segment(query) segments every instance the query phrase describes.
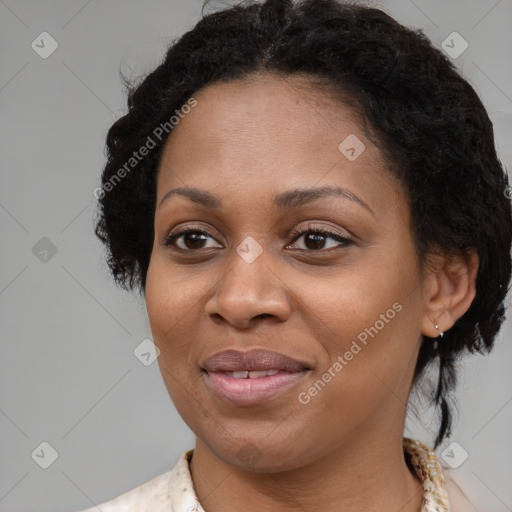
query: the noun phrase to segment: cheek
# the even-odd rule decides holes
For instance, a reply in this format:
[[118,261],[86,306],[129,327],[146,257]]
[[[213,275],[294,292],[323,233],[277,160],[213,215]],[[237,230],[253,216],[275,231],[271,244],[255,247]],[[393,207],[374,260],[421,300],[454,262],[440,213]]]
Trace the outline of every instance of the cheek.
[[171,272],[165,270],[165,265],[156,258],[151,259],[146,280],[146,307],[154,344],[160,352],[157,359],[160,371],[169,396],[179,413],[185,418],[192,403],[197,403],[197,399],[194,399],[195,386],[190,386],[191,374],[190,369],[185,362],[190,359],[189,356],[191,348],[190,337],[190,330],[186,329],[187,321],[187,312],[191,314],[191,309],[182,290],[183,284],[176,280],[171,278]]
[[337,389],[336,393],[349,403],[352,397],[373,399],[389,392],[388,388],[394,389],[409,371],[414,363],[417,347],[415,336],[417,329],[419,290],[415,285],[418,276],[413,272],[414,265],[407,270],[382,257],[371,264],[349,268],[324,282],[313,279],[303,281],[303,289],[308,291],[300,300],[309,306],[303,313],[309,317],[307,321],[311,328],[311,336],[319,341],[323,349],[323,355],[319,363],[318,378],[328,382],[328,386]]
[[[320,339],[324,338],[329,344],[329,349],[342,349],[359,335],[363,342],[366,330],[378,322],[377,330],[389,330],[388,325],[397,324],[400,306],[408,287],[397,271],[391,266],[374,262],[346,267],[321,279],[314,276],[301,278],[301,294],[297,298],[297,302],[309,306],[302,311],[304,315],[309,314]],[[392,307],[396,303],[400,303],[398,306]]]
[[158,363],[165,382],[172,397],[178,392],[180,387],[193,389],[188,381],[200,375],[192,356],[197,347],[197,329],[200,319],[201,307],[208,292],[208,284],[205,279],[193,279],[181,277],[179,272],[172,268],[163,256],[152,256],[148,270],[146,281],[146,295],[145,299],[147,312],[154,343],[159,349]]
[[173,378],[177,377],[173,363],[177,358],[181,360],[187,357],[185,350],[186,344],[176,343],[176,332],[183,330],[183,322],[191,308],[183,298],[180,281],[171,278],[172,274],[167,270],[165,264],[157,257],[152,257],[148,270],[146,281],[146,288],[145,301],[148,318],[155,346],[159,349],[158,363],[167,386],[172,385]]
[[190,317],[197,308],[197,304],[206,292],[199,282],[183,277],[179,270],[171,266],[164,256],[158,253],[152,255],[146,279],[146,291],[145,302],[151,329],[155,338],[155,343],[165,344],[179,331],[183,330],[190,321]]

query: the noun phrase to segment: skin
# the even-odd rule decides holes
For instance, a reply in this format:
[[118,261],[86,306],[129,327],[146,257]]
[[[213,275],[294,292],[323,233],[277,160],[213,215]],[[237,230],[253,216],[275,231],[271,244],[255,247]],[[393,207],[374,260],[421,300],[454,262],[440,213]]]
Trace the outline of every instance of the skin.
[[[406,408],[422,334],[432,337],[448,329],[468,309],[475,295],[476,254],[458,257],[432,256],[425,272],[421,273],[411,233],[410,209],[404,189],[390,173],[378,148],[370,141],[355,112],[300,76],[255,75],[235,82],[211,85],[194,94],[198,103],[174,129],[165,146],[158,175],[154,243],[146,283],[146,306],[163,379],[177,410],[197,437],[190,470],[197,495],[205,511],[266,510],[383,511],[419,512],[423,487],[405,464],[402,445]],[[233,406],[213,394],[206,385],[199,362],[228,347],[244,351],[254,348],[270,349],[309,363],[312,369],[295,387],[256,406]],[[403,307],[306,405],[298,400],[299,393],[307,390],[347,351],[358,335],[377,321],[396,302]],[[314,189],[325,186],[343,187],[359,197],[372,211],[343,196],[324,196],[305,205],[279,210],[273,207],[272,196],[295,188]],[[222,207],[209,209],[177,194],[160,204],[165,193],[179,187],[197,187],[221,198]],[[367,148],[352,162],[337,147],[350,134],[355,134]],[[250,264],[235,251],[248,236],[256,240],[263,252]],[[185,235],[165,247],[166,236],[179,227],[208,230],[207,237]],[[352,237],[353,243],[344,245],[326,233],[318,240],[307,234],[308,226]],[[304,230],[306,234],[290,236],[292,228]]]

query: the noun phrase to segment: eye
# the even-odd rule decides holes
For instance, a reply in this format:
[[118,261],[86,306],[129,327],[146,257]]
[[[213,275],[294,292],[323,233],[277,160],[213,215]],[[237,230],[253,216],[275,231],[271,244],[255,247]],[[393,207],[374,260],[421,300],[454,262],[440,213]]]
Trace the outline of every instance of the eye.
[[[308,226],[299,230],[295,230],[289,235],[294,237],[293,242],[304,236],[305,238],[306,247],[299,247],[300,250],[317,251],[323,249],[328,249],[333,247],[325,247],[326,240],[330,239],[339,242],[333,246],[344,247],[354,244],[352,239],[337,232],[322,228]],[[164,246],[173,247],[179,250],[187,252],[207,248],[215,247],[214,245],[206,246],[204,245],[208,238],[214,239],[213,235],[205,230],[188,226],[172,233],[165,239]]]
[[[213,235],[203,229],[187,227],[176,231],[168,236],[165,240],[164,245],[169,247],[173,246],[182,251],[191,251],[205,248],[204,243],[208,237],[213,238]],[[180,246],[181,242],[184,246]],[[208,248],[213,246],[209,246]]]
[[352,245],[354,242],[351,238],[344,236],[338,232],[329,230],[325,228],[306,226],[308,227],[302,229],[293,231],[290,236],[294,236],[294,242],[303,236],[306,247],[298,249],[304,250],[317,251],[323,249],[328,249],[333,247],[324,247],[326,240],[330,239],[339,242],[338,244],[334,244],[334,247],[344,247]]

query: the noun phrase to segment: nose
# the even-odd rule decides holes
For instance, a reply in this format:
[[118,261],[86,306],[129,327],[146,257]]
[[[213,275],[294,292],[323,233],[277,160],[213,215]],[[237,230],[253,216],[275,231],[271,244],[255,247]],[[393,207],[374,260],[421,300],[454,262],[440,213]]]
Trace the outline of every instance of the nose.
[[247,329],[260,320],[264,319],[278,323],[286,321],[291,313],[291,307],[285,284],[272,267],[264,252],[250,264],[235,253],[233,259],[225,275],[216,285],[216,292],[207,302],[205,308],[206,312],[215,323],[227,322],[239,329]]

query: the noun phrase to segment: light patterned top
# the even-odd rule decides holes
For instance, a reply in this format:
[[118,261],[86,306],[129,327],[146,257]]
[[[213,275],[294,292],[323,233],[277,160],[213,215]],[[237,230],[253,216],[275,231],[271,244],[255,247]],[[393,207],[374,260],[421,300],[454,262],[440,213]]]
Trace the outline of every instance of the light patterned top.
[[[194,450],[189,450],[182,455],[172,470],[155,477],[143,484],[111,500],[80,512],[205,512],[198,500],[192,480],[189,464]],[[423,504],[420,512],[476,512],[459,487],[450,479],[445,480],[445,476],[448,471],[442,468],[434,452],[419,441],[403,437],[404,454],[410,465],[423,483]],[[450,503],[448,499],[448,490],[450,494]]]
[[403,443],[405,456],[409,460],[415,471],[416,475],[420,478],[423,483],[423,503],[421,512],[448,512],[450,509],[446,487],[443,472],[435,453],[431,451],[424,445],[418,441],[407,438],[403,438]]

